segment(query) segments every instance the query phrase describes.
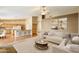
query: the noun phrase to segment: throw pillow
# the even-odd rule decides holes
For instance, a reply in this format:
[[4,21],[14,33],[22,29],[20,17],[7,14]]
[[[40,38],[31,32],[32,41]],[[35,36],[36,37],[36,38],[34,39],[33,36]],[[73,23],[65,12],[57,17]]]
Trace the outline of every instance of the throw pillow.
[[72,43],[75,44],[79,44],[79,37],[78,36],[74,36],[72,39]]

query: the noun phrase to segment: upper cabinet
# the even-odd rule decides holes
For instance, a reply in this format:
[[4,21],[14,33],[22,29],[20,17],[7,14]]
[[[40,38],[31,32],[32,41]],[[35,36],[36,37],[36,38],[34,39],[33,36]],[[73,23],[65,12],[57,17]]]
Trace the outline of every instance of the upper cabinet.
[[12,19],[10,20],[5,19],[1,19],[0,22],[1,23],[2,23],[0,26],[1,27],[9,28],[13,28],[15,26],[21,26],[21,30],[22,28],[24,31],[25,27],[25,20],[24,19],[22,20],[17,19],[19,20]]

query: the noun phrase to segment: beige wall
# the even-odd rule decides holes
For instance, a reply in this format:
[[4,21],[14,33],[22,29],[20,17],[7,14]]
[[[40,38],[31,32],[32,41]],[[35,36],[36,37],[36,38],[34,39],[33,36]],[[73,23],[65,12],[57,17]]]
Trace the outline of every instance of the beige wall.
[[78,33],[78,13],[74,13],[72,14],[64,15],[52,18],[54,19],[58,18],[67,17],[67,31],[70,33]]
[[42,30],[43,32],[47,32],[50,31],[53,25],[52,26],[52,22],[53,18],[52,20],[47,19],[43,19],[45,20],[42,20]]
[[59,18],[67,17],[67,32],[72,33],[78,33],[78,13],[74,13],[72,14],[64,15],[56,17],[55,17],[51,20],[43,20],[42,23],[42,30],[45,31],[50,31],[51,28],[53,24],[52,23],[53,20]]
[[26,30],[32,30],[32,17],[29,17],[26,21]]
[[79,11],[78,13],[78,34],[79,32]]
[[68,20],[69,21],[67,21],[68,23],[67,28],[68,26],[67,30],[68,28],[68,32],[73,33],[78,33],[78,14],[76,13],[77,14],[72,14],[67,16]]

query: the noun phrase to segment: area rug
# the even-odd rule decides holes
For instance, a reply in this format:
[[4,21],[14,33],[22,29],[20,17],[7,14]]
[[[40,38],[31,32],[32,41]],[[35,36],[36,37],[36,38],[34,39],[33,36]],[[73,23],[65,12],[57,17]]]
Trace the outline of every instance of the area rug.
[[13,46],[11,47],[0,47],[0,53],[17,53],[17,52]]

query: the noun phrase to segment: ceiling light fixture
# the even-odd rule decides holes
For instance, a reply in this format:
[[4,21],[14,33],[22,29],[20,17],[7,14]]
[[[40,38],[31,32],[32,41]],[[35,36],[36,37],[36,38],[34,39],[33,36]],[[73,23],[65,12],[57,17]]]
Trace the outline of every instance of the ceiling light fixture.
[[46,6],[42,6],[41,9],[42,20],[43,19],[45,19],[46,15],[48,11],[47,12],[47,7]]
[[48,8],[45,6],[43,6],[40,8],[41,10],[42,19],[51,19],[53,17],[50,16]]

